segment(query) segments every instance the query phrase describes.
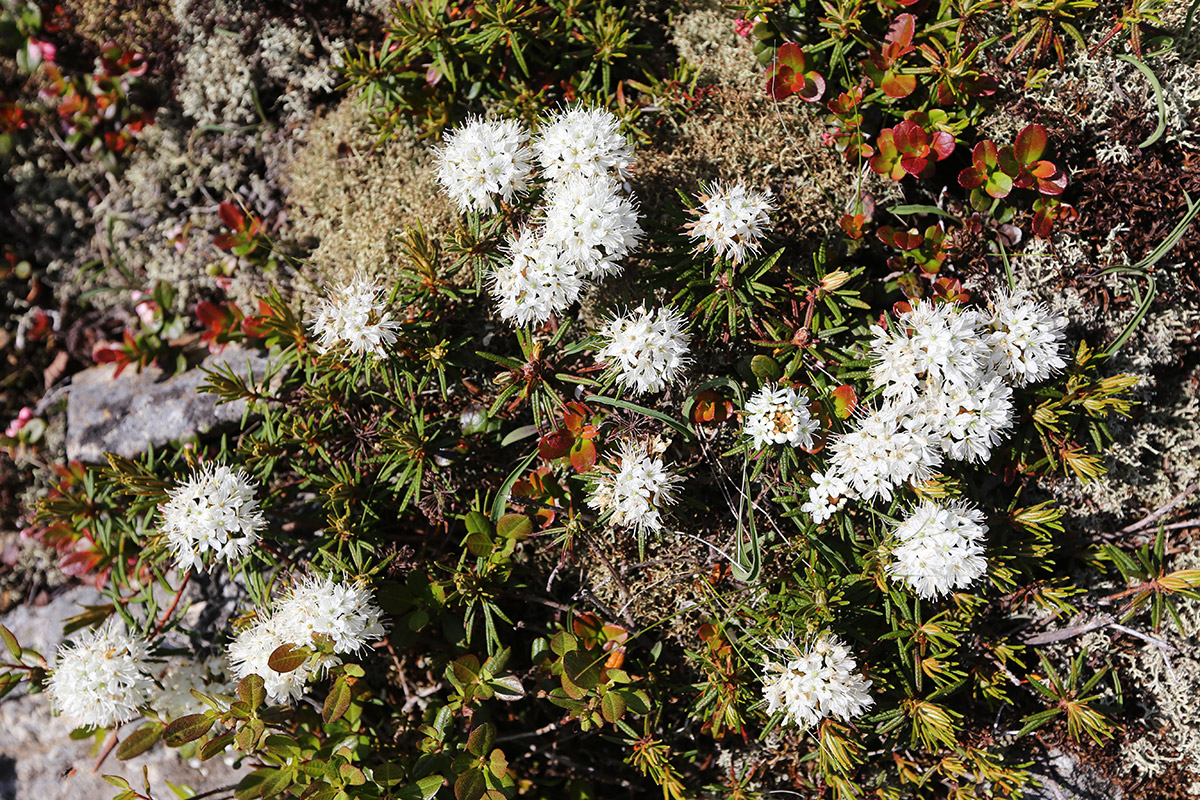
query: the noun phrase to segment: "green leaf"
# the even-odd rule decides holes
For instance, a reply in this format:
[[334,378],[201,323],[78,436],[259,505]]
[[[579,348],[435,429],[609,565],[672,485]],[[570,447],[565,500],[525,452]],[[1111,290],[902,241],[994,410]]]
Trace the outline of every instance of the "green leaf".
[[333,684],[323,706],[322,717],[326,724],[333,722],[342,717],[351,705],[352,691],[343,678],[339,677]]
[[266,694],[263,679],[256,674],[251,674],[239,682],[237,689],[238,696],[249,706],[251,710],[256,709],[262,705],[266,698]]
[[484,794],[486,790],[486,783],[482,772],[472,769],[461,774],[455,782],[454,791],[457,800],[479,800]]
[[198,739],[210,730],[215,722],[215,718],[206,714],[192,714],[174,720],[168,724],[162,733],[165,744],[169,747],[175,748]]
[[239,800],[253,800],[253,798],[269,798],[280,794],[293,784],[293,780],[291,772],[270,768],[263,768],[255,771],[244,777],[235,790],[235,797]]
[[613,724],[623,717],[626,710],[627,705],[624,699],[618,692],[610,691],[601,699],[601,712],[604,719]]
[[485,723],[472,730],[468,738],[466,751],[481,758],[491,750],[495,739],[496,731],[495,726],[490,723]]
[[271,734],[266,737],[263,743],[263,747],[273,754],[280,757],[289,759],[299,757],[302,751],[297,741],[291,737],[280,734]]
[[0,623],[0,637],[9,653],[16,662],[20,663],[22,655],[22,651],[17,639],[11,631],[5,626]]
[[204,743],[199,750],[199,757],[201,761],[208,760],[224,752],[228,745],[234,742],[235,738],[234,734],[230,733],[226,733],[219,736]]
[[783,370],[775,359],[765,355],[760,354],[753,357],[750,365],[752,373],[761,380],[766,381],[774,381],[779,379],[783,375]]
[[116,750],[116,758],[123,761],[138,756],[152,748],[162,737],[164,726],[157,722],[150,722],[136,730],[122,741]]
[[299,647],[289,643],[285,643],[274,650],[268,660],[268,666],[273,670],[280,673],[286,673],[294,671],[306,663],[312,652],[307,648]]
[[499,537],[520,541],[531,535],[533,531],[532,522],[527,515],[517,514],[506,514],[496,523],[496,532]]

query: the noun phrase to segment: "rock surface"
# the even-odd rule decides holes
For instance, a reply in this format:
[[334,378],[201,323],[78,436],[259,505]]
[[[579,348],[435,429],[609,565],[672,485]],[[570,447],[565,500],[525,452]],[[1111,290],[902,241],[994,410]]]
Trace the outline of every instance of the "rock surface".
[[156,366],[146,367],[140,374],[130,367],[114,378],[115,366],[110,364],[91,368],[74,376],[67,404],[67,459],[91,463],[103,462],[106,451],[132,458],[152,445],[157,446],[239,420],[245,411],[245,403],[241,401],[217,405],[217,396],[198,391],[207,379],[206,371],[228,363],[238,375],[252,374],[259,381],[266,373],[268,360],[260,351],[229,345],[222,353],[208,356],[199,367],[170,377]]
[[[240,776],[218,757],[195,768],[178,756],[177,752],[160,745],[137,758],[122,763],[111,753],[95,772],[96,755],[90,752],[94,740],[74,741],[68,737],[73,727],[60,717],[51,717],[45,695],[27,696],[21,688],[0,701],[0,800],[105,800],[118,794],[120,790],[103,780],[103,775],[119,775],[137,789],[142,789],[142,769],[145,765],[155,797],[172,796],[166,781],[202,792],[235,784]],[[21,606],[0,618],[24,646],[37,649],[50,658],[61,640],[61,621],[82,611],[82,605],[106,602],[93,587],[75,587],[41,607]]]

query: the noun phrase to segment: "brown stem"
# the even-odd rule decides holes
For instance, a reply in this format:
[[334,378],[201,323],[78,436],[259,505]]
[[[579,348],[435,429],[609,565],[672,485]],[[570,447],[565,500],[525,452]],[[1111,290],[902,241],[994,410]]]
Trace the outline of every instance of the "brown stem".
[[176,592],[173,600],[156,627],[154,637],[160,635],[179,603],[183,593],[189,583],[192,572],[189,568]]

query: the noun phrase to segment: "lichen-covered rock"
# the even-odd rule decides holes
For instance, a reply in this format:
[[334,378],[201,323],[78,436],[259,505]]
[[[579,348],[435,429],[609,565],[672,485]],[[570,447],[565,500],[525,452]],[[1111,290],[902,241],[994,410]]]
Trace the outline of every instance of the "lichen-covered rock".
[[240,420],[246,405],[241,401],[219,405],[216,395],[201,392],[200,387],[207,379],[207,372],[227,363],[240,375],[252,374],[256,380],[262,379],[267,369],[267,358],[261,352],[231,345],[219,354],[208,356],[200,366],[170,377],[156,366],[145,368],[140,373],[128,368],[115,378],[113,365],[93,367],[74,376],[67,405],[67,459],[94,463],[103,461],[107,451],[129,458],[144,451],[151,445],[157,446]]

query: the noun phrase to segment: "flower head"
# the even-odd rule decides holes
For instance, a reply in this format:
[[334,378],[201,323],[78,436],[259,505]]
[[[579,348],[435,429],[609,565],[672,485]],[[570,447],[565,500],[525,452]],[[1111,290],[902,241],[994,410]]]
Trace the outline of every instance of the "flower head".
[[599,360],[608,363],[621,385],[638,393],[657,392],[662,391],[679,377],[690,362],[688,350],[687,320],[682,314],[664,306],[649,312],[642,305],[635,310],[615,318],[606,325],[602,334],[607,341],[599,354]]
[[583,282],[575,263],[558,247],[548,242],[534,229],[526,228],[515,238],[510,238],[504,250],[511,260],[495,270],[490,276],[491,290],[498,303],[498,309],[502,318],[519,325],[540,324],[546,322],[554,314],[563,312],[577,300],[583,287]]
[[760,449],[772,444],[787,444],[793,447],[811,448],[814,442],[813,435],[819,428],[819,424],[811,415],[808,408],[808,398],[795,387],[773,387],[765,384],[747,401],[744,433],[752,438],[755,447]]
[[969,386],[957,386],[930,392],[923,400],[930,432],[939,443],[946,456],[955,460],[983,463],[990,458],[992,449],[1006,438],[1014,422],[1012,390],[998,375],[987,375]]
[[831,446],[831,461],[836,474],[849,484],[856,494],[868,500],[881,499],[891,501],[894,487],[911,480],[922,481],[931,477],[933,469],[941,464],[942,454],[921,413],[920,407],[910,404],[889,403],[863,417],[857,427],[837,438]]
[[55,708],[74,724],[80,726],[108,727],[136,718],[139,709],[149,701],[154,691],[149,661],[150,645],[145,639],[125,632],[122,622],[111,617],[105,624],[98,628],[77,635],[73,642],[59,648],[47,685],[47,690]]
[[821,635],[808,652],[803,652],[794,644],[785,640],[775,642],[783,662],[767,661],[763,689],[769,715],[783,710],[787,720],[803,728],[809,728],[828,716],[847,721],[865,712],[874,703],[869,693],[871,681],[858,674],[857,665],[846,646],[833,636]]
[[[364,585],[354,582],[339,582],[327,577],[308,576],[295,583],[275,605],[274,611],[237,635],[229,650],[229,657],[235,676],[240,679],[252,673],[262,676],[267,693],[274,699],[296,699],[302,695],[308,681],[321,675],[325,669],[341,663],[340,655],[357,652],[383,636],[382,611],[374,601],[373,593]],[[276,672],[268,665],[271,654],[283,644],[313,648],[312,657],[298,669],[285,673]]]
[[814,485],[808,490],[809,500],[801,506],[801,511],[809,515],[815,524],[820,524],[828,520],[837,511],[843,508],[853,493],[849,483],[836,474],[835,470],[829,470],[825,473],[815,472],[810,475]]
[[663,529],[662,512],[676,501],[675,492],[682,481],[681,477],[668,471],[657,448],[626,439],[620,446],[613,468],[598,467],[594,471],[594,484],[592,493],[586,502],[602,513],[612,512],[611,520],[614,525],[622,527],[633,527],[641,531],[659,531]]
[[986,324],[991,366],[1000,374],[1009,378],[1015,386],[1024,386],[1047,379],[1065,367],[1062,350],[1067,319],[1053,315],[1045,306],[1037,302],[1026,292],[1001,293],[991,303],[991,315]]
[[757,253],[761,246],[760,242],[769,221],[768,213],[773,209],[770,193],[753,191],[740,183],[725,187],[718,183],[701,195],[702,205],[693,211],[698,218],[685,226],[690,237],[699,240],[696,251],[711,250],[720,258],[727,257],[735,264],[741,263],[748,253]]
[[599,278],[618,273],[621,269],[620,260],[635,249],[642,235],[634,202],[622,194],[616,182],[607,176],[591,177],[574,175],[553,185],[548,193],[543,236],[545,241],[559,248],[566,257],[576,263],[584,278]]
[[255,486],[243,471],[209,463],[169,492],[167,502],[159,508],[163,521],[162,528],[179,568],[185,571],[195,567],[203,569],[205,553],[230,561],[244,557],[259,539],[264,523],[263,515],[254,496]]
[[318,303],[309,325],[317,337],[317,347],[320,353],[343,347],[355,355],[371,354],[382,358],[396,339],[399,322],[393,319],[382,301],[382,287],[360,274],[348,282],[335,288]]
[[987,531],[982,512],[961,501],[955,501],[944,508],[925,500],[894,531],[898,543],[893,550],[893,561],[888,567],[889,574],[905,582],[920,596],[927,599],[943,595],[957,588],[965,588],[986,572],[986,561],[983,555],[983,542]]
[[557,111],[538,132],[533,145],[544,174],[550,179],[557,181],[576,175],[588,178],[595,178],[614,173],[619,180],[628,180],[633,162],[633,149],[620,131],[620,123],[616,116],[604,109],[575,108]]
[[473,117],[446,135],[443,146],[436,151],[437,177],[461,211],[495,211],[497,196],[506,202],[527,189],[533,155],[529,145],[529,134],[520,123],[509,120],[486,120]]
[[980,329],[981,318],[976,311],[948,303],[938,304],[924,300],[916,300],[910,309],[899,314],[892,331],[876,325],[871,328],[875,336],[871,347],[874,364],[872,370],[875,386],[882,389],[884,398],[895,398],[904,402],[915,401],[926,386],[969,387],[979,379],[988,359],[988,348]]

